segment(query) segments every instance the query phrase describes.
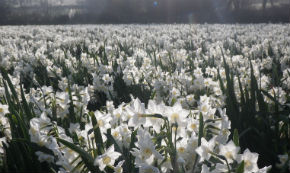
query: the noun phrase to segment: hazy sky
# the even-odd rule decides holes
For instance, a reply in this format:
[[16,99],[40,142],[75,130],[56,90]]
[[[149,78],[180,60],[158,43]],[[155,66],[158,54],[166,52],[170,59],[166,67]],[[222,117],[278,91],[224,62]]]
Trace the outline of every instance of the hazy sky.
[[[78,2],[85,1],[83,0],[18,0],[18,2],[22,1],[22,3],[28,6],[31,6],[38,5],[42,2],[46,2],[46,1],[51,5],[57,5],[55,6],[64,5],[75,5],[77,1]],[[10,0],[12,1],[14,0]],[[17,5],[16,3],[15,5]]]
[[[87,0],[10,0],[15,2],[16,1],[21,2],[19,1],[25,2],[23,3],[29,6],[39,5],[42,2],[46,2],[46,1],[51,5],[57,6],[62,5],[73,5],[78,4],[75,2],[84,2]],[[251,0],[251,3],[257,4],[256,3],[260,4],[264,1],[262,0]],[[282,2],[289,2],[289,0],[273,0],[273,2],[277,4],[277,3]],[[178,0],[167,0],[170,1],[180,1]],[[156,3],[158,3],[158,0],[156,0]],[[268,3],[270,4],[270,0],[267,1],[269,1]],[[95,0],[98,1],[102,1],[100,0]],[[121,1],[123,0],[118,0]],[[16,3],[15,5],[17,6]],[[137,1],[139,0],[135,0]]]

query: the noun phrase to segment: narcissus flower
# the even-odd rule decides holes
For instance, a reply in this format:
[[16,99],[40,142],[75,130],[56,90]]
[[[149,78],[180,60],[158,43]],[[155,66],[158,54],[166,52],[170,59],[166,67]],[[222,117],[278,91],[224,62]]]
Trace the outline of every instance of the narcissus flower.
[[278,155],[278,156],[280,163],[277,163],[276,166],[280,168],[282,168],[289,159],[288,158],[288,154],[284,154],[282,155]]
[[145,106],[138,98],[134,100],[132,105],[130,107],[129,106],[127,110],[131,117],[129,120],[128,125],[129,126],[136,128],[146,123],[146,117],[145,119],[142,115],[146,113],[146,111]]
[[239,155],[238,160],[237,158],[238,163],[242,163],[240,162],[244,161],[244,173],[248,173],[257,172],[259,170],[257,165],[258,155],[257,153],[253,153],[248,149],[246,149],[243,154]]
[[150,134],[146,131],[142,130],[138,130],[138,142],[135,143],[135,145],[139,148],[133,148],[132,154],[136,157],[135,162],[140,164],[146,162],[147,164],[151,164],[154,158],[161,159],[159,160],[163,159],[162,155],[157,151],[156,151],[154,143],[152,141]]
[[95,160],[94,165],[97,165],[102,172],[104,170],[106,166],[113,166],[115,162],[115,160],[121,156],[121,154],[117,152],[114,151],[114,145],[113,145],[109,147],[103,155],[98,156]]
[[182,127],[187,125],[186,117],[190,114],[189,113],[187,110],[183,109],[181,104],[178,102],[176,103],[175,103],[173,107],[167,107],[167,109],[165,115],[168,117],[169,121],[171,124],[176,123],[179,125],[177,126],[182,126]]
[[8,106],[9,105],[4,105],[0,103],[0,116],[4,116],[5,114],[9,113]]
[[123,170],[122,166],[125,161],[124,159],[122,162],[121,160],[115,168],[114,166],[114,173],[122,173],[123,171]]
[[160,172],[159,169],[153,166],[145,164],[140,164],[139,169],[139,173],[159,173]]
[[205,161],[203,160],[208,160],[210,158],[211,154],[210,152],[213,152],[214,146],[215,148],[215,143],[216,139],[214,138],[213,138],[209,141],[208,142],[205,138],[201,138],[201,143],[200,147],[198,147],[195,151],[199,154],[200,158],[200,162]]
[[45,161],[49,163],[52,163],[54,161],[54,157],[52,155],[44,153],[40,151],[38,151],[34,153],[38,156],[38,160],[41,162],[44,162]]
[[228,162],[228,163],[232,163],[235,159],[236,160],[238,152],[239,152],[240,147],[238,147],[233,143],[235,142],[231,141],[229,142],[225,145],[222,145],[222,143],[219,147],[219,151],[220,150],[219,154],[225,156]]

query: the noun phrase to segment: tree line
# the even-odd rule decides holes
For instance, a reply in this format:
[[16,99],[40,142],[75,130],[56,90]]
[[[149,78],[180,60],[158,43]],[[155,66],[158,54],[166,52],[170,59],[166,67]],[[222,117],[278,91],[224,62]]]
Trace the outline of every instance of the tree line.
[[[289,22],[290,17],[290,0],[203,0],[78,0],[73,4],[65,4],[63,0],[59,0],[57,4],[51,4],[52,1],[46,0],[0,0],[0,24],[62,24],[85,23],[205,23],[234,23],[239,22],[243,23],[270,22]],[[255,8],[256,4],[260,8]]]

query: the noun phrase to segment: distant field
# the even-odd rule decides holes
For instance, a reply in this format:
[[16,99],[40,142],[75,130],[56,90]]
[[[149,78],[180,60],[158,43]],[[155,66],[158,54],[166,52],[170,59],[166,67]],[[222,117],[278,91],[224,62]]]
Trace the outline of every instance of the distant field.
[[198,172],[234,172],[238,173],[263,172],[290,172],[289,154],[290,128],[290,25],[267,24],[249,25],[209,25],[76,25],[34,26],[0,26],[0,172],[117,172],[155,172],[173,173]]

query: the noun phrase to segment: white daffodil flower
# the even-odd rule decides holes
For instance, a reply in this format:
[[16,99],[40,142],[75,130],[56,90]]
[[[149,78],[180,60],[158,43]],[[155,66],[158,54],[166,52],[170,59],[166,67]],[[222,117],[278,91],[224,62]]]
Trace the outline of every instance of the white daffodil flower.
[[122,155],[118,152],[114,151],[114,145],[110,146],[105,152],[105,153],[97,157],[94,162],[94,165],[98,166],[101,171],[103,171],[104,170],[106,166],[113,166],[115,162],[115,160],[119,158]]
[[208,142],[205,138],[201,138],[201,145],[195,150],[200,157],[199,163],[200,162],[201,162],[205,160],[208,160],[211,156],[211,151],[212,153],[215,146],[216,139],[214,138],[213,138],[209,141]]

